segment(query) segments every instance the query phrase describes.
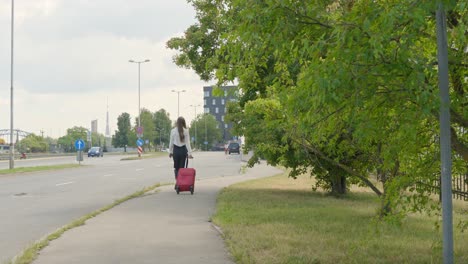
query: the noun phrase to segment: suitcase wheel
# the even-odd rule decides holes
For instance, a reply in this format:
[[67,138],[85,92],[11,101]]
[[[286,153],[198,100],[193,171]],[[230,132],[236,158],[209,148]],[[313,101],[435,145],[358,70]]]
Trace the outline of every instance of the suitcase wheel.
[[179,194],[180,190],[179,186],[176,186],[176,193]]
[[192,186],[194,185],[190,186],[190,190],[192,196],[194,192],[194,186]]

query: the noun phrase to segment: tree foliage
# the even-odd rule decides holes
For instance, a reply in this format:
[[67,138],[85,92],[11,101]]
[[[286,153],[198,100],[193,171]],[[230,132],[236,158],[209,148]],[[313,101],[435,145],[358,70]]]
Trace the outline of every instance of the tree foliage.
[[126,151],[126,147],[129,146],[131,137],[131,132],[132,132],[130,116],[128,113],[122,113],[119,117],[118,116],[117,123],[118,130],[115,131],[115,135],[112,138],[112,145],[115,147],[124,147]]
[[47,152],[49,148],[49,145],[46,140],[42,137],[34,134],[30,134],[21,140],[19,144],[19,151],[22,152],[29,152],[34,153],[43,152]]
[[155,128],[155,132],[156,132],[154,139],[153,138],[154,145],[162,145],[159,147],[168,146],[169,144],[169,135],[172,125],[169,114],[169,113],[165,111],[167,110],[161,109],[156,112],[155,112],[153,116],[153,120]]
[[[195,139],[192,144],[192,147],[203,150],[210,150],[212,145],[220,141],[222,137],[220,129],[217,126],[219,125],[214,116],[210,114],[204,113],[199,115],[191,122],[189,132],[191,137]],[[207,144],[203,143],[207,142]]]
[[[418,183],[437,180],[440,174],[438,115],[439,107],[435,25],[435,1],[314,0],[310,1],[194,0],[190,1],[197,11],[197,23],[186,31],[184,36],[171,39],[167,46],[180,52],[173,58],[177,65],[194,69],[202,79],[216,78],[220,84],[230,81],[238,81],[242,97],[237,106],[228,106],[228,119],[234,123],[237,134],[246,135],[245,149],[254,149],[256,153],[249,164],[254,164],[260,156],[266,158],[268,162],[292,168],[291,177],[308,171],[317,177],[319,186],[341,193],[346,189],[346,182],[365,184],[382,198],[382,211],[385,215],[400,206],[404,209],[420,210],[427,207],[429,190]],[[468,13],[465,1],[447,1],[449,50],[453,175],[465,174],[468,169],[468,118],[467,51]],[[382,189],[372,182],[374,178],[384,184]]]
[[86,141],[87,137],[88,129],[84,127],[81,127],[75,126],[67,129],[67,133],[66,135],[59,138],[57,142],[64,150],[66,152],[72,152],[76,151],[75,148],[74,144],[76,140],[80,139]]

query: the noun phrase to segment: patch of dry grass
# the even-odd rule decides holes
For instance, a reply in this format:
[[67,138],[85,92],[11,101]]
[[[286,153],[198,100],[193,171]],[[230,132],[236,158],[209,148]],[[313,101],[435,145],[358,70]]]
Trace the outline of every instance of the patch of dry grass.
[[[377,197],[371,193],[357,193],[356,190],[344,198],[336,198],[321,192],[311,192],[313,180],[308,177],[300,177],[296,180],[283,175],[237,184],[225,189],[219,196],[217,211],[213,221],[222,228],[228,246],[237,263],[441,263],[441,233],[434,228],[434,224],[438,219],[420,215],[412,215],[405,219],[403,226],[377,221],[375,217],[379,204]],[[458,228],[455,232],[455,263],[468,263],[468,233],[461,233]],[[468,217],[455,210],[455,220]]]

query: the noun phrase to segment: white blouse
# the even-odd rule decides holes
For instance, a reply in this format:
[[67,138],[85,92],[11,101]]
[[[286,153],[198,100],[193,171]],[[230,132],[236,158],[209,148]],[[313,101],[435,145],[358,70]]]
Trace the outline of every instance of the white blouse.
[[173,155],[173,147],[175,145],[181,147],[185,145],[186,146],[188,151],[188,155],[191,155],[192,151],[190,143],[190,137],[188,129],[184,128],[184,133],[185,139],[184,137],[184,142],[181,142],[178,130],[178,128],[176,127],[171,130],[169,147],[171,155],[172,153]]

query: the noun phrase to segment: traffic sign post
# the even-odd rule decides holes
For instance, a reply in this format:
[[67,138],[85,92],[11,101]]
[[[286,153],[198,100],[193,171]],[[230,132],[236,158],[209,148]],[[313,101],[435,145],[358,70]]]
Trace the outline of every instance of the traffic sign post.
[[137,128],[136,126],[136,130],[138,138],[144,137],[143,136],[143,128],[142,126],[138,126]]
[[142,157],[141,156],[143,150],[142,147],[144,144],[144,140],[140,138],[141,139],[137,139],[136,143],[137,145],[138,157]]
[[83,161],[83,152],[82,150],[84,149],[85,145],[84,141],[81,139],[79,139],[75,141],[75,147],[77,151],[77,160],[79,163],[79,165],[81,165],[81,161]]

